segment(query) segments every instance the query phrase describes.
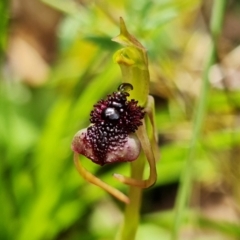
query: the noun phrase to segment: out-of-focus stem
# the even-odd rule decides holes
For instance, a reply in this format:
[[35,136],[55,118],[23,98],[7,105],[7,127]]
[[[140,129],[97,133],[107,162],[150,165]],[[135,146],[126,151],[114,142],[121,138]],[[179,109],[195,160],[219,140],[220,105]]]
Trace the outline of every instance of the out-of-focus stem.
[[195,116],[193,123],[193,134],[192,139],[190,143],[188,155],[185,164],[184,168],[181,175],[180,181],[180,185],[176,201],[175,208],[175,216],[173,229],[172,234],[172,240],[176,240],[179,239],[179,234],[186,206],[189,199],[192,185],[192,174],[193,162],[197,145],[198,140],[200,135],[201,128],[203,123],[206,111],[207,103],[207,99],[209,87],[208,75],[210,67],[211,67],[215,60],[216,48],[217,41],[222,28],[222,25],[226,0],[215,0],[213,6],[210,28],[211,34],[211,43],[209,51],[204,68],[202,77],[203,81],[201,89],[201,92]]

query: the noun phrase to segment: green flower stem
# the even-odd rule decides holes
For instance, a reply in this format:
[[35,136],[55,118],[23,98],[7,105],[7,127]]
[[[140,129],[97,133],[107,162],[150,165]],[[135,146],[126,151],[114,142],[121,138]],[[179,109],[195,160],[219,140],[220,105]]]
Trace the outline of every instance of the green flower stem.
[[[116,239],[119,240],[134,240],[137,230],[140,216],[139,215],[141,205],[142,193],[142,188],[137,187],[133,186],[130,186],[129,194],[128,196],[130,200],[130,203],[126,205],[123,224],[121,227],[120,232]],[[143,152],[142,151],[139,157],[139,158],[131,163],[131,177],[141,180],[143,179],[143,174],[146,158],[145,160],[145,156]]]
[[193,124],[193,135],[192,139],[190,143],[189,150],[185,165],[180,180],[180,186],[177,197],[176,201],[175,212],[176,210],[174,223],[171,240],[175,240],[179,239],[179,234],[181,226],[181,223],[183,219],[186,206],[189,199],[192,185],[192,176],[193,162],[200,133],[206,112],[207,106],[207,99],[209,88],[208,74],[210,68],[215,61],[216,50],[216,46],[218,38],[221,32],[225,6],[226,4],[226,0],[215,0],[213,7],[210,27],[211,35],[212,39],[208,57],[207,57],[202,76],[203,81],[199,100]]
[[[130,186],[130,189],[128,197],[129,197],[130,203],[126,205],[124,217],[124,221],[119,235],[118,235],[116,239],[119,240],[134,240],[137,230],[139,222],[140,215],[139,214],[141,205],[142,193],[142,188],[133,186]],[[146,151],[147,150],[143,149],[140,154],[139,158],[131,163],[131,177],[138,180],[142,181],[143,177],[143,175],[146,159]],[[140,132],[145,130],[146,131],[152,128],[152,126],[148,119],[146,118],[144,123]],[[151,148],[151,146],[148,146],[149,144],[148,143],[147,147]],[[156,177],[156,171],[154,174],[155,174]],[[145,138],[144,135],[143,138]],[[140,143],[143,144],[143,142]]]
[[[127,31],[125,24],[122,18],[120,20],[120,35],[113,39],[115,41],[125,46],[114,54],[114,61],[120,65],[123,78],[123,82],[133,84],[133,89],[130,93],[130,98],[138,100],[139,105],[146,107],[148,105],[149,83],[149,76],[147,56],[145,48]],[[140,139],[143,149],[138,159],[131,163],[131,178],[140,182],[149,183],[147,182],[154,183],[156,176],[154,158],[150,144],[148,129],[151,129],[151,123],[146,117],[143,126],[140,127],[137,133],[144,137],[146,139]],[[134,240],[137,230],[139,222],[139,214],[141,205],[142,189],[145,185],[140,183],[141,187],[130,185],[129,197],[130,203],[126,205],[124,220],[119,233],[116,239],[119,240]],[[146,160],[145,153],[148,158],[151,171],[150,178],[146,181],[142,181],[143,179],[144,168]]]

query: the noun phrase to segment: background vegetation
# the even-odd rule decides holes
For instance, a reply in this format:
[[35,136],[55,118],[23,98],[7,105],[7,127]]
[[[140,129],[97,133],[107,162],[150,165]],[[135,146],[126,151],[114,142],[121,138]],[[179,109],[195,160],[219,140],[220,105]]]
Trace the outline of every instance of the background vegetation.
[[[210,45],[209,21],[211,17],[212,1],[197,0],[113,1],[2,0],[0,4],[0,52],[1,56],[0,97],[0,239],[27,240],[58,239],[113,240],[121,220],[124,206],[100,189],[87,183],[79,177],[72,161],[71,142],[76,131],[89,125],[89,114],[94,103],[116,89],[121,81],[120,69],[112,60],[112,55],[120,46],[110,40],[119,33],[119,16],[123,17],[131,33],[135,35],[148,50],[151,81],[151,94],[155,97],[157,123],[160,141],[161,158],[157,161],[158,181],[154,187],[144,191],[141,222],[136,240],[170,239],[175,217],[174,205],[179,187],[182,183],[180,178],[193,136],[194,118],[197,103],[202,97],[200,89],[202,82],[203,71]],[[216,52],[216,62],[207,74],[210,84],[210,88],[207,95],[207,110],[192,162],[188,169],[191,173],[191,183],[188,190],[191,194],[187,210],[184,214],[179,239],[212,239],[240,239],[240,187],[240,123],[239,119],[240,101],[240,46],[240,1],[228,0],[225,9],[225,14],[221,37],[215,42]],[[104,180],[127,193],[127,187],[120,184],[112,178],[112,173],[116,172],[128,175],[129,164],[120,164],[102,167],[96,166],[89,160],[83,159],[86,168]]]

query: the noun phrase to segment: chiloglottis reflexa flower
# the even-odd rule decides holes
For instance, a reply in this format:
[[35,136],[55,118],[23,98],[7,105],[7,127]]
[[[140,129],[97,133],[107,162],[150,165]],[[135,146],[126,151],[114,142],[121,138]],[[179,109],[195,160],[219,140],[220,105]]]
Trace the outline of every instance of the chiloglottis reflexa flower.
[[[79,174],[89,182],[98,186],[107,191],[114,196],[125,203],[129,203],[129,198],[117,189],[110,186],[86,170],[78,159],[79,155],[83,155],[99,165],[103,165],[108,163],[121,162],[130,162],[137,159],[141,150],[141,145],[139,140],[135,133],[136,130],[143,124],[142,120],[145,114],[143,107],[138,106],[138,101],[134,100],[135,99],[128,100],[129,94],[128,92],[132,90],[133,86],[128,83],[123,83],[118,87],[118,91],[108,95],[105,100],[101,100],[95,104],[93,109],[90,114],[90,126],[77,132],[73,139],[71,148],[74,152],[74,162]],[[118,174],[114,174],[114,177],[125,184],[136,184],[134,180],[130,179]]]

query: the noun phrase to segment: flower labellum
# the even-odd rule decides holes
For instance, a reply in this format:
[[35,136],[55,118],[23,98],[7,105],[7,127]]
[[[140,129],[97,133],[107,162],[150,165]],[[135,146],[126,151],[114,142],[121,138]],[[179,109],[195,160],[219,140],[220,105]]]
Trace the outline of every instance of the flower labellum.
[[143,108],[137,105],[139,102],[133,99],[129,101],[127,98],[129,95],[128,91],[133,89],[132,85],[128,83],[124,83],[119,86],[118,91],[108,95],[106,100],[101,100],[96,104],[90,114],[90,119],[91,125],[87,128],[78,131],[73,140],[72,145],[72,150],[87,157],[97,164],[102,165],[107,163],[131,161],[135,160],[138,156],[141,148],[140,143],[137,137],[134,133],[142,123],[142,120],[144,116]]

